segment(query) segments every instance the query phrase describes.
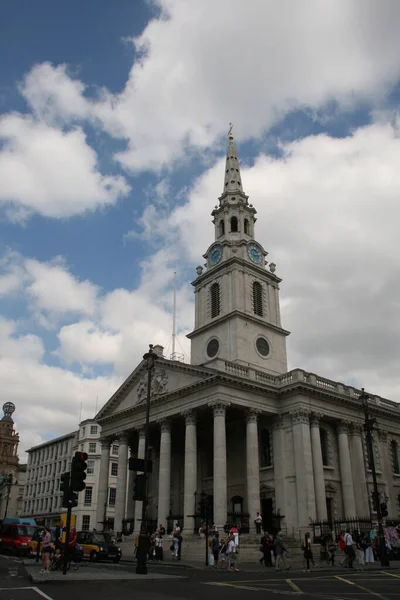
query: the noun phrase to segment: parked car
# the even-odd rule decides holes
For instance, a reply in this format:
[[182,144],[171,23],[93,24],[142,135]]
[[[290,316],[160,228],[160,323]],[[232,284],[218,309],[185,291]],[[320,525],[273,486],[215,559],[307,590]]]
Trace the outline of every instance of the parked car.
[[26,556],[30,554],[29,542],[30,542],[35,533],[39,528],[35,526],[16,524],[18,523],[3,523],[0,528],[0,551],[5,552],[9,552],[16,555],[22,556]]
[[96,532],[80,531],[77,535],[77,544],[83,548],[83,556],[93,561],[107,560],[111,560],[116,563],[118,563],[122,556],[121,548],[114,544],[110,535],[106,533]]

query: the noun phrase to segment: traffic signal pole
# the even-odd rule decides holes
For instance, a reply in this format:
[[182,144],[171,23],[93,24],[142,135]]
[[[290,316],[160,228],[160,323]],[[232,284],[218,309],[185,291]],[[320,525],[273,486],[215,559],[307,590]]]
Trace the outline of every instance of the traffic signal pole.
[[64,555],[63,570],[63,574],[66,575],[68,569],[69,555],[69,544],[70,532],[71,520],[72,508],[70,503],[67,509],[67,514],[66,533],[64,545]]

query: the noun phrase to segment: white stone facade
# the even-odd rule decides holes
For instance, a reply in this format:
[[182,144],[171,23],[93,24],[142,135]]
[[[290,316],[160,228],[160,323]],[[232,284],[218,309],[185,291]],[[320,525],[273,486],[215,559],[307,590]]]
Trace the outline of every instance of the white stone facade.
[[[62,500],[62,495],[60,491],[60,477],[62,473],[70,470],[71,461],[74,454],[77,450],[88,453],[86,487],[78,496],[78,506],[72,510],[76,517],[76,525],[78,529],[94,529],[102,526],[94,524],[97,510],[98,484],[100,473],[101,443],[101,427],[93,420],[85,420],[80,425],[78,430],[74,432],[32,448],[27,451],[29,457],[27,469],[27,477],[24,491],[22,516],[34,518],[47,525],[56,525],[59,521],[61,514],[66,513],[66,509],[61,506]],[[114,443],[110,449],[110,458],[107,467],[107,475],[108,479],[107,494],[101,508],[102,522],[105,518],[112,529],[115,512],[117,479],[119,475],[117,470],[118,460],[118,443]]]

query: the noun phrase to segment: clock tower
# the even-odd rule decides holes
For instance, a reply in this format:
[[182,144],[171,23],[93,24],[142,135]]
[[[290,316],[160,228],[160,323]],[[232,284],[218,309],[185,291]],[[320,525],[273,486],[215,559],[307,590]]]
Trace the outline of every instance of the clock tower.
[[229,144],[227,150],[223,192],[212,213],[216,239],[204,254],[206,271],[200,265],[197,269],[198,278],[193,282],[195,293],[195,329],[188,336],[191,341],[191,364],[204,365],[226,371],[226,361],[246,367],[250,366],[272,374],[287,373],[286,337],[290,333],[281,327],[279,304],[279,284],[281,280],[275,275],[275,263],[270,263],[267,270],[266,251],[255,239],[254,234],[256,219],[256,211],[243,190],[239,164],[231,126],[229,132]]

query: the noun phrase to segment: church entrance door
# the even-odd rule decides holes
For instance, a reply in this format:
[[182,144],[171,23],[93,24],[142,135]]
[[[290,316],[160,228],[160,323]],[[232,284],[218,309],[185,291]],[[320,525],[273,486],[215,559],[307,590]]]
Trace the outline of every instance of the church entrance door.
[[273,503],[272,498],[261,499],[261,514],[263,521],[262,525],[264,531],[271,533],[273,529]]

